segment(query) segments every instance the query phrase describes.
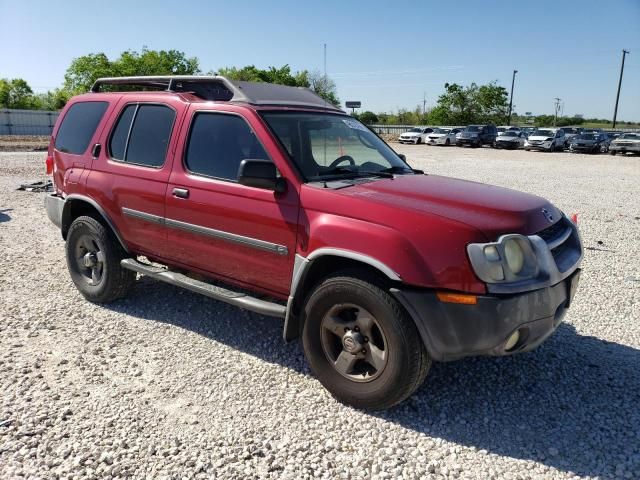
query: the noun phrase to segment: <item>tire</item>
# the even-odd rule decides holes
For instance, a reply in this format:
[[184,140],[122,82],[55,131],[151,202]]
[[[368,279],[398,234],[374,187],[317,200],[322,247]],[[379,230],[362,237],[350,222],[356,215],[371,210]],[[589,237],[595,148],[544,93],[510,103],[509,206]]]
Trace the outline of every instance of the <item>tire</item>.
[[609,154],[613,156],[615,156],[617,152],[614,150],[609,150]]
[[445,141],[445,146],[450,146],[450,139],[447,138]]
[[69,229],[67,236],[65,249],[68,269],[72,280],[80,292],[87,300],[97,303],[107,303],[125,296],[132,287],[136,278],[136,273],[125,269],[121,267],[120,261],[128,256],[110,230],[93,217],[81,216],[74,220]]
[[416,141],[416,145],[421,144],[422,142],[421,138],[419,137]]
[[[345,270],[323,280],[316,286],[307,299],[302,339],[305,355],[312,371],[322,384],[337,400],[360,409],[377,410],[389,408],[410,396],[422,383],[431,365],[431,360],[422,342],[415,325],[395,299],[380,286],[376,278],[357,270]],[[374,348],[377,347],[377,361],[370,362]],[[345,338],[352,335],[353,342],[345,344]],[[355,354],[348,353],[347,348],[356,348]],[[343,368],[337,367],[342,362]]]

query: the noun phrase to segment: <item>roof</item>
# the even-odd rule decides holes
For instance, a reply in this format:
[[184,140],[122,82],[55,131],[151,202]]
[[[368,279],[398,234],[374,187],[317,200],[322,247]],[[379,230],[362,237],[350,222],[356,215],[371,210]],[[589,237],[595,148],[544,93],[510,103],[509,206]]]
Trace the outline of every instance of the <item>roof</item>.
[[108,91],[119,91],[115,87],[120,86],[129,91],[134,88],[158,90],[170,92],[189,92],[205,100],[221,101],[233,103],[246,103],[258,106],[278,106],[309,107],[342,112],[341,110],[325,100],[309,89],[302,87],[294,87],[276,84],[230,80],[222,76],[136,76],[134,77],[114,77],[97,79],[91,89],[91,92],[100,92],[103,87],[112,87]]

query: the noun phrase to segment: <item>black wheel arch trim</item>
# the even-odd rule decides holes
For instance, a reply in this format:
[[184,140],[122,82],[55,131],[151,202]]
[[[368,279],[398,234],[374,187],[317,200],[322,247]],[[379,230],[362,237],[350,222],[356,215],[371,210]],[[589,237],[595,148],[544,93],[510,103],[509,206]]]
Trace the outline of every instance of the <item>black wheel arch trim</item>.
[[114,223],[104,209],[94,200],[86,196],[78,194],[71,194],[65,197],[65,202],[62,215],[61,230],[63,238],[66,239],[66,235],[72,222],[70,218],[71,206],[73,202],[85,202],[95,209],[110,229],[125,252],[130,253],[117,228]]

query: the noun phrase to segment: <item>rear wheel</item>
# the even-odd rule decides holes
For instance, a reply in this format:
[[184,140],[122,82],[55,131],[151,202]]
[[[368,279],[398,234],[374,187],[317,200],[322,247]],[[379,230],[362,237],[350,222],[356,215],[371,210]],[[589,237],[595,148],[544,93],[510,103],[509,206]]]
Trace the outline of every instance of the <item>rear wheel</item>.
[[306,357],[312,370],[322,384],[339,400],[355,407],[374,410],[388,408],[402,401],[414,392],[423,381],[430,367],[431,362],[413,322],[395,300],[382,288],[378,286],[377,279],[352,270],[339,273],[324,280],[316,287],[307,300],[305,310],[306,316],[302,338]]
[[106,303],[124,297],[133,285],[137,274],[121,267],[120,261],[127,256],[122,248],[111,232],[101,223],[93,217],[81,216],[74,220],[69,229],[66,241],[66,254],[68,269],[73,282],[84,297],[93,302]]

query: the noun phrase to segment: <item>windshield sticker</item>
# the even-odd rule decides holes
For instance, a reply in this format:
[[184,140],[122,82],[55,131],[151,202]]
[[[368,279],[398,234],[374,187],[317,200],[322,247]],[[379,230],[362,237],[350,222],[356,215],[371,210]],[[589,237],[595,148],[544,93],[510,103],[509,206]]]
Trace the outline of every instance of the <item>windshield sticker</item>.
[[357,121],[356,120],[348,119],[343,119],[342,121],[350,128],[364,131],[368,131],[366,127]]

